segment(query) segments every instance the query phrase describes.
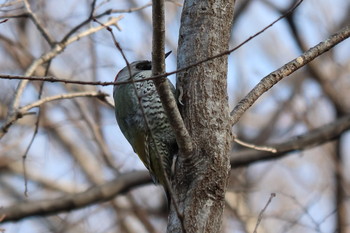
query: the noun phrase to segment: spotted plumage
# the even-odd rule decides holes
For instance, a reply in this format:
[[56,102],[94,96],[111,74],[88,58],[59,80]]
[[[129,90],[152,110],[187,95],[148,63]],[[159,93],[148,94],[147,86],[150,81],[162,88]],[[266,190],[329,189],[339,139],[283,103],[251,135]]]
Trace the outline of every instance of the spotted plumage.
[[[177,150],[177,146],[175,137],[163,108],[155,86],[152,80],[149,80],[141,82],[137,82],[114,86],[113,94],[115,102],[115,111],[118,124],[122,132],[146,167],[149,171],[155,183],[161,183],[165,188],[165,178],[160,165],[162,163],[168,178],[171,176],[171,165],[173,157]],[[127,66],[120,71],[116,77],[116,81],[128,81],[132,78],[134,81],[146,78],[151,77],[151,61],[136,61]],[[175,92],[173,85],[169,82],[173,92]]]

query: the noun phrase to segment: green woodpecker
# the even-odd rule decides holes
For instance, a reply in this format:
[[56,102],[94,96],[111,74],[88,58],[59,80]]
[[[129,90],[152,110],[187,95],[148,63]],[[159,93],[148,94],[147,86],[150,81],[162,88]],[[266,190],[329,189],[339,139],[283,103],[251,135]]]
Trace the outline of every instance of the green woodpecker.
[[[165,173],[170,180],[171,174],[171,168],[174,155],[177,151],[177,146],[174,134],[164,110],[155,86],[152,80],[137,82],[132,82],[125,84],[114,86],[113,95],[115,103],[115,113],[118,124],[122,132],[132,147],[134,151],[139,157],[150,173],[155,184],[159,183],[167,190],[165,182]],[[117,74],[115,81],[122,82],[134,80],[141,80],[152,76],[151,65],[151,61],[143,60],[141,61],[136,61],[125,67]],[[175,87],[167,80],[171,87],[173,94],[175,93]],[[160,165],[163,164],[164,171]]]

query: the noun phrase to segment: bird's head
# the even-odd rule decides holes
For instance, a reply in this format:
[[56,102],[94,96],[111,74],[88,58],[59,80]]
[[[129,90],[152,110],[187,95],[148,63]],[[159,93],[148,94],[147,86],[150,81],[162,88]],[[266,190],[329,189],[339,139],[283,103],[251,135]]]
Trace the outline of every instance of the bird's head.
[[130,77],[132,77],[138,73],[144,71],[149,71],[152,69],[152,65],[151,61],[143,60],[139,61],[137,61],[133,62],[127,66],[126,66],[119,72],[115,78],[115,81],[117,81],[121,82],[130,80]]
[[[138,73],[144,71],[148,71],[152,70],[152,62],[147,60],[139,60],[141,61],[136,61],[124,67],[116,76],[114,81],[118,81],[121,82],[131,80],[129,79]],[[170,51],[165,54],[165,58],[166,58],[170,55],[172,51]]]

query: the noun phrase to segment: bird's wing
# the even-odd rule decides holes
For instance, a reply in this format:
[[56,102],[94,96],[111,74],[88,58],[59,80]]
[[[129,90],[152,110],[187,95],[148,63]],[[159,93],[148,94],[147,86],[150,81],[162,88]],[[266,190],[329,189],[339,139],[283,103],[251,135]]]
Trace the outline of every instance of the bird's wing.
[[135,152],[139,157],[149,171],[150,167],[149,152],[148,139],[148,134],[144,133],[138,133],[134,135],[134,139],[132,145]]

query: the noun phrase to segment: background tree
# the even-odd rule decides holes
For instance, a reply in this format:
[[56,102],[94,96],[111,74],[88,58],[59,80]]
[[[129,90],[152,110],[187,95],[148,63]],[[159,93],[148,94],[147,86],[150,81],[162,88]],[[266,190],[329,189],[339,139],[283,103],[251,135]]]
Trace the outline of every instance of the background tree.
[[[228,56],[228,76],[225,71],[227,54],[178,73],[178,86],[183,87],[181,112],[186,126],[191,136],[195,151],[187,164],[181,155],[178,162],[175,192],[179,198],[179,207],[186,212],[184,223],[189,232],[203,226],[210,232],[219,231],[223,219],[222,232],[253,232],[257,227],[260,232],[344,232],[349,231],[349,209],[348,138],[346,131],[349,127],[349,41],[342,41],[349,36],[348,0],[305,0],[290,14]],[[84,85],[78,82],[112,81],[118,70],[126,65],[119,48],[125,53],[128,61],[151,58],[151,3],[143,1],[24,1],[1,1],[0,37],[1,53],[0,75],[2,87],[0,113],[1,121],[0,138],[0,218],[3,223],[0,228],[7,232],[165,232],[167,220],[164,197],[160,188],[152,185],[146,171],[134,171],[145,169],[117,128],[111,101],[112,86]],[[177,51],[177,67],[181,68],[233,48],[265,27],[292,8],[297,1],[236,1],[233,20],[229,7],[222,1],[202,1],[194,6],[191,2],[167,1],[165,5],[166,19],[166,50]],[[71,82],[50,82],[3,79],[18,78],[18,74],[33,78],[63,79]],[[211,210],[206,217],[217,216],[209,225],[193,225],[193,221],[204,220],[209,201],[213,200]],[[327,38],[331,38],[288,66],[282,66]],[[167,71],[175,71],[175,55],[167,59]],[[231,175],[226,181],[229,160],[225,155],[230,148]],[[304,64],[312,56],[318,58],[296,72],[295,68]],[[174,229],[179,226],[176,214],[171,212]],[[293,73],[270,90],[270,86],[289,73]],[[235,143],[229,148],[232,123]],[[338,46],[320,56],[321,52],[340,42]],[[181,180],[189,181],[196,185],[186,187]],[[229,46],[227,42],[229,29],[231,33]],[[252,88],[266,75],[256,89]],[[225,199],[222,195],[228,181]],[[231,116],[224,114],[233,109]],[[330,36],[341,29],[339,35]],[[239,102],[252,89],[252,93]],[[246,111],[258,98],[258,102]],[[220,212],[225,204],[225,213]],[[227,80],[228,103],[226,97]]]

